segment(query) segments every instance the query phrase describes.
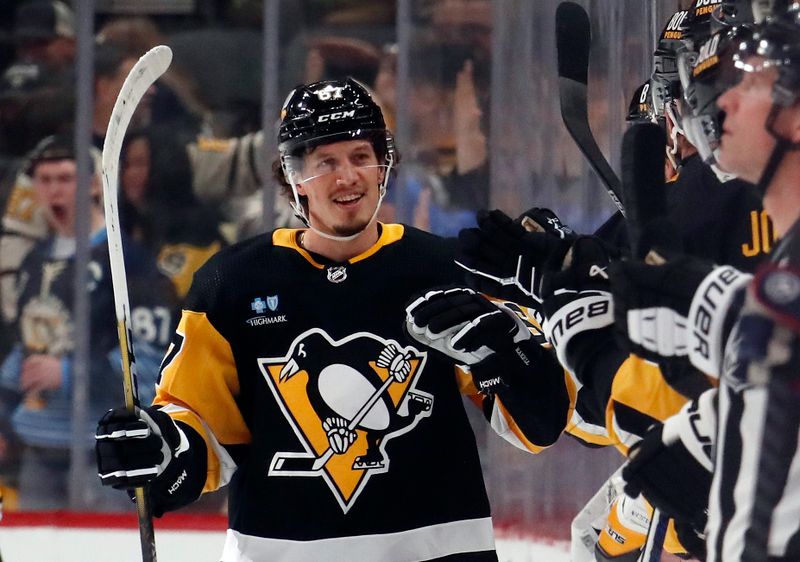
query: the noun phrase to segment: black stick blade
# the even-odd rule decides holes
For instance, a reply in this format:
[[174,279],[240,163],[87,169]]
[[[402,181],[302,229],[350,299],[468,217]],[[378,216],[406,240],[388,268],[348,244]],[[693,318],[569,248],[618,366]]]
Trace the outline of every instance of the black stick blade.
[[658,219],[663,218],[666,213],[665,180],[665,160],[666,138],[664,130],[657,125],[649,123],[634,124],[623,136],[621,160],[622,168],[623,201],[625,206],[633,258],[643,259],[652,246],[668,243],[667,237],[673,234],[664,225],[660,225]]
[[591,43],[591,29],[588,15],[582,6],[573,2],[562,2],[556,9],[556,33],[558,68],[558,75],[586,85],[588,81],[589,56]]

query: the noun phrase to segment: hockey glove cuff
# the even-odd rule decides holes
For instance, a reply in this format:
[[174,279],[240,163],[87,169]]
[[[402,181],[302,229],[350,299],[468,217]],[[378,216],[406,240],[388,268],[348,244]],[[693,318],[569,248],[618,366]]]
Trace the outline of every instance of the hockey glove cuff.
[[149,491],[154,515],[159,516],[165,512],[186,505],[199,497],[205,484],[207,460],[205,443],[200,435],[188,425],[175,421],[166,413],[155,407],[145,409],[135,408],[133,413],[123,407],[109,410],[98,423],[95,448],[101,484],[119,489],[129,489],[149,484]]
[[688,353],[691,363],[699,370],[718,379],[721,374],[726,343],[741,305],[744,301],[745,289],[752,279],[752,275],[740,271],[730,266],[722,266],[714,269],[702,280],[694,294],[689,310],[689,338]]
[[614,317],[614,305],[609,288],[607,269],[609,258],[606,247],[594,237],[579,237],[570,250],[567,260],[568,264],[563,270],[548,274],[544,280],[543,291],[544,299],[543,304],[546,320],[543,327],[548,341],[552,344],[562,365],[577,375],[581,368],[595,351],[595,343],[607,338],[597,338],[599,332],[610,332]]

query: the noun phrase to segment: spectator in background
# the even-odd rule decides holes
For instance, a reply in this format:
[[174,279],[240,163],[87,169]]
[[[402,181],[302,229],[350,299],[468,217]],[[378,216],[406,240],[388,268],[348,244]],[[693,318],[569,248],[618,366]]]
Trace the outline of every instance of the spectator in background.
[[200,203],[192,189],[192,172],[186,147],[159,127],[149,127],[129,133],[122,151],[120,180],[121,192],[120,210],[123,229],[150,250],[156,258],[159,270],[172,280],[179,297],[183,297],[187,292],[195,270],[227,243],[220,231],[221,214],[216,208]]
[[[177,124],[184,128],[196,133],[207,123],[209,110],[195,80],[184,71],[174,59],[169,68],[161,77],[155,87],[151,101],[152,121],[162,124],[168,122]],[[96,38],[98,44],[110,44],[120,50],[126,58],[136,59],[155,46],[168,43],[167,39],[161,32],[152,19],[144,17],[123,17],[113,19],[105,23],[98,32]]]
[[0,77],[0,157],[5,160],[3,175],[12,171],[13,164],[18,164],[18,159],[30,152],[39,140],[64,128],[72,119],[74,103],[74,94],[72,86],[72,77],[70,71],[55,72],[40,63],[26,62],[19,62],[6,69]]
[[[95,147],[102,148],[105,135],[114,105],[125,79],[137,61],[139,57],[125,51],[118,46],[110,43],[101,43],[96,46],[95,52],[94,79],[94,102],[92,120],[92,130]],[[139,103],[131,121],[130,127],[138,127],[148,125],[151,120],[152,102],[155,92],[155,87],[151,87],[145,94]]]
[[39,64],[54,70],[63,70],[71,67],[76,53],[75,20],[72,9],[65,3],[60,0],[34,0],[20,5],[16,12],[13,37],[16,47],[16,61]]
[[[413,146],[404,156],[406,169],[404,189],[390,190],[382,219],[391,221],[394,216],[442,236],[455,235],[460,229],[474,225],[474,211],[488,206],[489,185],[487,139],[482,129],[481,91],[485,90],[483,69],[475,70],[471,49],[447,46],[435,41],[427,41],[414,49],[410,55],[414,63],[409,105]],[[387,100],[386,107],[391,111],[394,107],[394,90],[396,50],[389,48],[385,52],[375,84],[378,98]]]
[[16,298],[14,283],[16,272],[24,257],[36,241],[47,234],[47,224],[42,213],[38,210],[29,177],[20,171],[25,168],[25,157],[33,148],[38,140],[61,130],[72,121],[74,101],[71,84],[65,73],[51,73],[37,63],[17,63],[7,69],[0,78],[0,207],[3,211],[0,233],[0,334],[0,358],[4,355],[12,337],[8,325],[16,317]]
[[[71,410],[73,370],[72,355],[75,343],[73,297],[77,176],[77,166],[71,134],[45,138],[31,157],[29,174],[32,179],[38,203],[53,234],[35,246],[25,259],[18,273],[19,315],[14,326],[15,344],[0,366],[0,383],[6,394],[18,397],[18,404],[6,404],[15,434],[23,444],[19,483],[20,509],[49,510],[66,507],[71,438]],[[122,382],[117,334],[108,328],[114,324],[115,316],[99,178],[96,174],[92,180],[90,216],[91,249],[87,290],[91,304],[90,330],[89,393],[86,436],[92,435],[95,417],[122,399]],[[149,256],[134,244],[126,244],[125,251],[137,368],[142,401],[148,402],[152,397],[159,364],[173,326],[174,294],[168,280],[159,274]],[[84,489],[94,491],[97,497],[89,499],[95,508],[121,507],[126,503],[100,489],[93,473],[88,472]]]

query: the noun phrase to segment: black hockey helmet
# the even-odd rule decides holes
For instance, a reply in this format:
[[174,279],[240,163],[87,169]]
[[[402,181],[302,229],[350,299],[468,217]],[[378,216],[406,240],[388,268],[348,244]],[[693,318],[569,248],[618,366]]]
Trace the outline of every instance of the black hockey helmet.
[[[776,68],[778,77],[773,87],[772,97],[776,106],[788,107],[800,101],[800,2],[796,2],[780,15],[775,14],[764,24],[756,28],[749,40],[739,42],[732,58],[736,68],[745,72],[755,72],[767,68]],[[760,63],[755,67],[750,64],[748,59],[755,56],[760,58]]]
[[372,141],[379,158],[386,156],[389,150],[386,127],[382,112],[365,87],[350,77],[344,80],[326,80],[296,87],[288,96],[282,107],[278,138],[278,147],[282,157],[297,155],[299,151],[304,151],[318,145],[350,139],[367,138]]
[[719,7],[712,13],[712,19],[716,22],[717,30],[721,27],[731,27],[745,24],[749,24],[753,22],[752,0],[723,0]]
[[327,80],[299,86],[288,95],[281,110],[281,117],[278,134],[278,148],[284,177],[291,186],[294,198],[291,204],[298,218],[310,225],[304,202],[297,189],[297,185],[311,178],[303,178],[303,156],[317,146],[348,140],[365,139],[372,143],[379,165],[383,169],[380,183],[377,187],[380,195],[375,215],[385,194],[396,158],[392,134],[386,127],[382,111],[365,86],[350,77],[343,80]]
[[653,91],[655,110],[658,115],[664,116],[664,106],[679,95],[679,88],[680,84],[677,66],[677,55],[685,49],[685,41],[689,11],[685,10],[679,10],[673,14],[660,35],[653,56],[654,67],[651,87]]
[[684,128],[688,139],[697,149],[702,159],[709,164],[716,164],[716,153],[719,143],[724,115],[717,105],[717,100],[735,81],[739,73],[735,68],[733,62],[733,54],[740,44],[752,37],[752,25],[741,25],[722,29],[714,34],[699,46],[695,59],[689,64],[683,57],[679,61],[683,91],[683,98],[688,110],[683,118]]
[[649,80],[639,86],[635,91],[631,99],[626,117],[626,122],[637,123],[650,123],[654,122],[655,118],[652,101],[651,85],[651,81]]

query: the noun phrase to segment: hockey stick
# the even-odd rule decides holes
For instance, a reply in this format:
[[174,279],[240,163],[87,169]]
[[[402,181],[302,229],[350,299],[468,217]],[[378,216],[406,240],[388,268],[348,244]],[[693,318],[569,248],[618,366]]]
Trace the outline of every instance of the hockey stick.
[[[118,334],[122,359],[124,395],[126,408],[132,412],[139,403],[130,316],[130,310],[118,207],[118,172],[121,149],[128,125],[137,106],[145,93],[168,68],[172,59],[172,52],[167,46],[157,46],[143,55],[130,71],[116,100],[107,129],[102,155],[102,174],[105,214]],[[145,488],[139,486],[135,491],[143,562],[155,562],[157,558],[152,516]]]
[[587,92],[589,57],[591,42],[591,30],[589,18],[583,7],[573,2],[561,2],[556,11],[556,40],[558,67],[559,99],[562,119],[568,131],[589,163],[606,187],[609,197],[620,212],[625,216],[625,210],[620,198],[621,190],[621,182],[600,150],[589,125]]
[[654,245],[670,245],[671,241],[666,237],[673,232],[666,232],[664,225],[656,220],[666,215],[665,174],[664,152],[666,145],[666,135],[659,125],[648,123],[640,123],[632,126],[624,133],[622,145],[622,184],[624,205],[627,211],[626,215],[632,255],[633,259],[643,259]]
[[[634,259],[652,259],[648,253],[656,243],[663,242],[660,238],[665,232],[664,223],[657,220],[666,214],[665,179],[664,157],[666,142],[665,132],[657,125],[648,123],[634,124],[623,136],[622,151],[622,188],[631,248],[631,254]],[[637,562],[658,562],[661,558],[669,518],[654,506],[648,529],[646,542]]]
[[[295,453],[277,453],[273,459],[269,472],[271,475],[285,473],[296,473],[300,472],[310,474],[315,473],[322,469],[334,453],[331,445],[318,457],[306,454],[299,456]],[[361,407],[347,426],[347,431],[353,431],[395,379],[389,375],[386,380],[369,398]]]
[[670,518],[654,507],[649,526],[646,543],[636,562],[659,562],[661,558],[664,542],[669,521]]

